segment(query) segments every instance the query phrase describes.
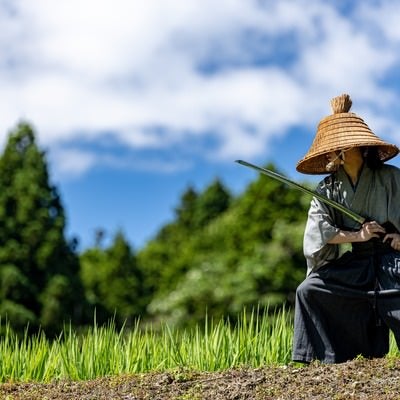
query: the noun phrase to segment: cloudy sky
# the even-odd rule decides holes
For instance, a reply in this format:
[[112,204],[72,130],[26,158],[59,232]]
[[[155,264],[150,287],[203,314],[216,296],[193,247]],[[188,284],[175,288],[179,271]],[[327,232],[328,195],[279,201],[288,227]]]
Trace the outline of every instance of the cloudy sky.
[[372,0],[217,0],[0,0],[0,145],[4,145],[8,133],[21,119],[30,122],[36,131],[39,145],[47,151],[52,181],[60,190],[68,219],[68,235],[79,238],[82,249],[93,244],[95,230],[102,227],[110,238],[119,228],[123,230],[135,249],[141,248],[161,226],[171,220],[182,193],[190,185],[200,191],[218,176],[234,194],[240,193],[256,174],[233,162],[238,157],[261,165],[272,160],[283,173],[295,179],[305,179],[295,172],[295,164],[307,151],[320,119],[331,113],[329,100],[340,93],[349,93],[353,100],[353,111],[362,116],[374,132],[384,139],[400,145],[400,43],[400,2]]

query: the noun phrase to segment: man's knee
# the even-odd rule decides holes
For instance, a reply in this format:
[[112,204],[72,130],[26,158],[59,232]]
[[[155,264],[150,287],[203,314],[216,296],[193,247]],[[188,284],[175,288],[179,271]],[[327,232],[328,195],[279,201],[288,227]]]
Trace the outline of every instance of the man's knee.
[[304,299],[309,299],[315,292],[315,286],[313,282],[312,283],[312,279],[307,278],[297,287],[296,292],[296,298],[306,300]]

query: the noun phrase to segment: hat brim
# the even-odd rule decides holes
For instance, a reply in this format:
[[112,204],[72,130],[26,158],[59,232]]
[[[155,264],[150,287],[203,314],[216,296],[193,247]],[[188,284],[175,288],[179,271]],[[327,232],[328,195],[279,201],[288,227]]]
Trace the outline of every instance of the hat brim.
[[364,147],[373,146],[378,147],[378,154],[379,158],[382,162],[386,162],[396,156],[400,151],[400,149],[395,145],[383,142],[379,143],[366,141],[365,143],[360,143],[356,145],[352,144],[347,146],[344,142],[343,144],[330,149],[325,149],[319,153],[315,153],[305,157],[299,161],[296,167],[296,170],[301,173],[315,175],[332,173],[326,169],[328,162],[327,155],[332,152],[357,147]]
[[400,152],[397,146],[387,143],[373,133],[363,119],[353,113],[347,112],[333,114],[322,119],[319,124],[315,138],[308,152],[303,159],[299,161],[296,168],[299,172],[307,174],[326,174],[330,172],[326,168],[327,160],[326,155],[332,152],[358,147],[374,146],[378,147],[378,153],[379,157],[382,162],[386,161],[397,155]]

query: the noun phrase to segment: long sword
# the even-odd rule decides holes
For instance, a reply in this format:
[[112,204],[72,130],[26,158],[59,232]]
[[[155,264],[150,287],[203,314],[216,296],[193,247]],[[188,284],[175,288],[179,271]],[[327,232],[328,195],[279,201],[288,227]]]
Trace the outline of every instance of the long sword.
[[[235,160],[240,164],[253,169],[288,185],[312,196],[340,211],[349,217],[362,224],[367,220],[363,217],[345,207],[339,203],[329,199],[324,196],[297,183],[275,172],[252,164],[242,160]],[[362,297],[375,298],[375,302],[378,297],[395,297],[400,295],[400,289],[382,289],[364,292],[362,291],[350,289],[346,289],[346,293],[353,296]],[[320,288],[324,290],[326,288]],[[342,292],[343,288],[341,288]]]
[[363,224],[367,219],[354,212],[341,204],[322,195],[295,182],[277,173],[267,169],[263,168],[242,160],[236,160],[236,162],[244,166],[249,167],[261,173],[288,185],[303,192],[315,197],[322,202],[325,203],[334,208],[361,224]]

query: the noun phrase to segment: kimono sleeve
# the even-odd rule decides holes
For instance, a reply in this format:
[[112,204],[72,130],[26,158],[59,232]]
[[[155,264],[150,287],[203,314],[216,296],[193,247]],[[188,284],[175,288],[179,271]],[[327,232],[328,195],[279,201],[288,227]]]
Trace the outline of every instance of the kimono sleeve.
[[303,249],[307,264],[307,275],[329,262],[337,258],[339,253],[338,245],[328,244],[328,241],[332,239],[339,232],[339,228],[335,227],[331,217],[327,206],[314,197],[311,202],[310,208],[308,214],[308,218],[305,230],[303,244]]
[[[391,176],[390,183],[388,191],[388,219],[396,228],[400,233],[400,175],[400,171],[397,167],[391,166],[385,166],[390,172]],[[387,182],[388,180],[386,174],[381,180]]]

